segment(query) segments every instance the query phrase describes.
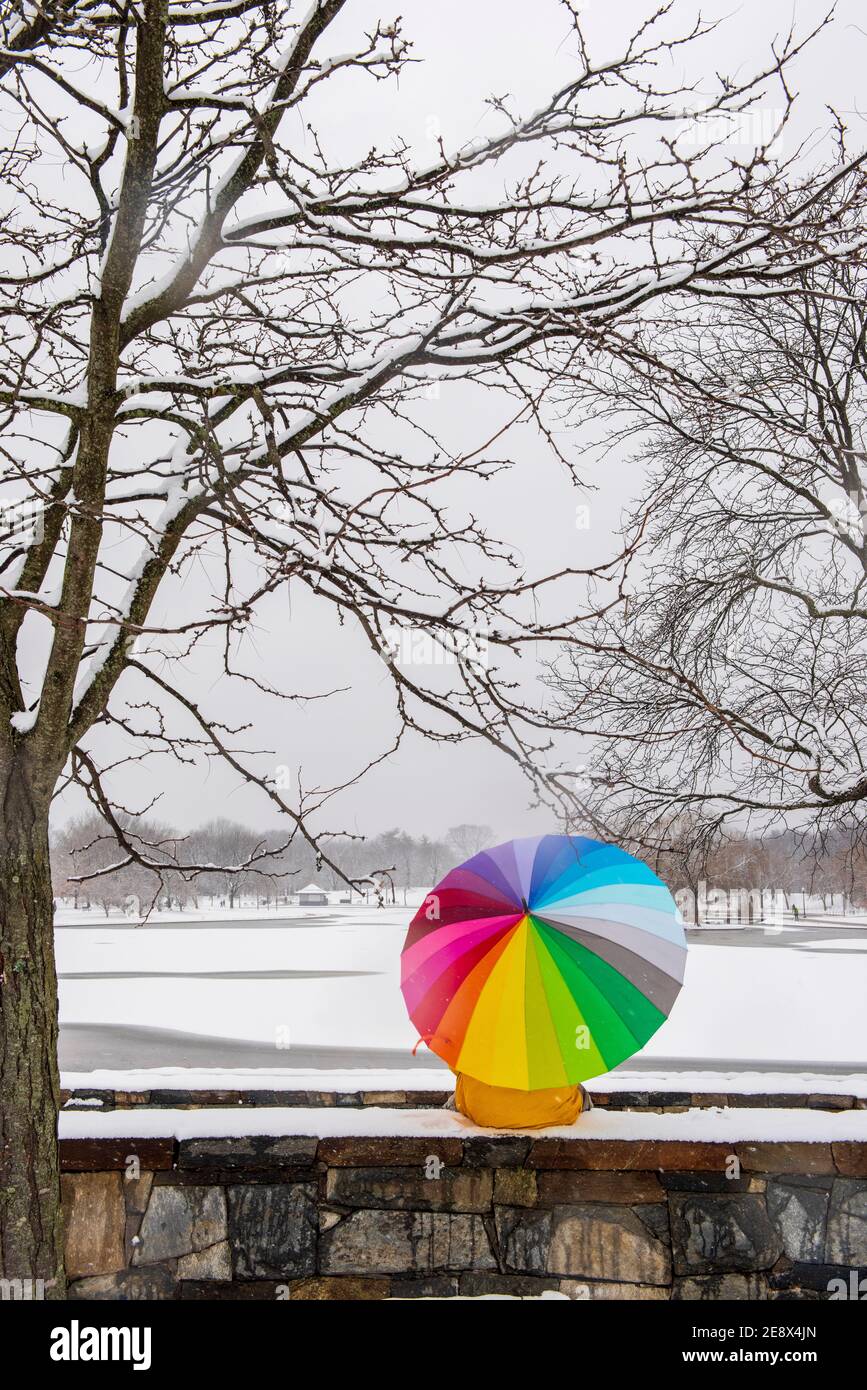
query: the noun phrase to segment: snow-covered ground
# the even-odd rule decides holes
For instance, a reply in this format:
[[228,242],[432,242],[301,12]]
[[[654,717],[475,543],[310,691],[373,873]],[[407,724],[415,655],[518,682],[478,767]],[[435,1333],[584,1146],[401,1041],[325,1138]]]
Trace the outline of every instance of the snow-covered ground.
[[[449,1073],[417,1042],[399,991],[399,955],[412,909],[334,905],[320,909],[284,909],[277,915],[209,919],[155,920],[141,928],[61,914],[57,934],[62,1026],[61,1058],[66,1084],[130,1086],[287,1086],[305,1089],[442,1089]],[[599,1089],[832,1090],[867,1095],[867,933],[862,925],[827,922],[822,926],[704,935],[691,942],[684,987],[669,1021],[636,1059],[596,1084]]]
[[[239,1108],[218,1107],[202,1109],[140,1109],[99,1112],[81,1109],[59,1114],[60,1138],[221,1138],[257,1135],[281,1136],[314,1135],[321,1138],[354,1136],[375,1137],[401,1136],[448,1137],[503,1133],[477,1126],[456,1112],[442,1109],[332,1108],[271,1107]],[[817,1143],[867,1141],[867,1109],[829,1113],[795,1108],[694,1109],[682,1114],[594,1110],[580,1117],[580,1134],[574,1126],[554,1126],[532,1132],[551,1138],[562,1137],[595,1140],[658,1140],[730,1143],[764,1141]]]

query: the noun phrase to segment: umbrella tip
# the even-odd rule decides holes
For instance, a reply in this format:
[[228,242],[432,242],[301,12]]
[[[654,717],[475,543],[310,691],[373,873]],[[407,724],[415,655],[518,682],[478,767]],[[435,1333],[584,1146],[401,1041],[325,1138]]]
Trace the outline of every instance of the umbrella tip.
[[522,908],[525,914],[529,911],[528,904],[526,898],[522,896],[521,901]]

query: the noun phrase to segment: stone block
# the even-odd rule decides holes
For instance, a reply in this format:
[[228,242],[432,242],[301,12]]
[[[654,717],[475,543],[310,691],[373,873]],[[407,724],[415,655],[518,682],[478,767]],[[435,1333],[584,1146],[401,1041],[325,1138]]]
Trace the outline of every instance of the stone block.
[[234,1256],[235,1276],[241,1279],[262,1279],[303,1276],[315,1273],[318,1235],[318,1217],[315,1186],[310,1184],[232,1186],[228,1190],[228,1215],[230,1240]]
[[65,1224],[65,1268],[69,1279],[114,1273],[126,1267],[125,1244],[126,1213],[121,1172],[85,1172],[61,1175],[61,1192]]
[[548,1271],[548,1253],[551,1236],[552,1222],[552,1212],[513,1207],[500,1207],[495,1210],[495,1225],[501,1260],[507,1269],[521,1273],[544,1274]]
[[403,1300],[414,1299],[440,1299],[457,1297],[459,1290],[459,1275],[434,1275],[420,1278],[393,1276],[390,1280],[390,1298]]
[[528,1136],[504,1136],[493,1137],[471,1136],[464,1140],[464,1162],[467,1166],[500,1168],[513,1167],[523,1167],[532,1143]]
[[386,1299],[391,1295],[391,1281],[387,1278],[345,1277],[313,1277],[308,1279],[293,1281],[289,1284],[289,1300],[294,1301],[374,1301]]
[[669,1301],[669,1290],[666,1286],[563,1279],[559,1281],[559,1289],[574,1301]]
[[274,1138],[254,1136],[250,1137],[223,1139],[211,1138],[183,1140],[179,1145],[178,1168],[183,1169],[211,1169],[226,1172],[241,1170],[272,1170],[284,1167],[297,1168],[310,1166],[315,1161],[318,1141],[315,1137],[303,1136]]
[[68,1285],[67,1296],[68,1300],[107,1301],[160,1301],[171,1300],[176,1297],[177,1286],[172,1271],[158,1265],[140,1270],[125,1269],[114,1274],[83,1278],[72,1282]]
[[463,1156],[463,1145],[461,1139],[435,1138],[345,1136],[319,1140],[317,1155],[319,1161],[329,1166],[370,1167],[394,1166],[399,1167],[424,1166],[431,1157],[437,1158],[447,1166],[459,1166]]
[[804,1142],[759,1142],[755,1143],[737,1143],[734,1150],[740,1160],[743,1169],[747,1171],[770,1173],[786,1173],[803,1175],[822,1174],[832,1174],[836,1171],[829,1144]]
[[146,1209],[153,1184],[154,1176],[153,1172],[144,1172],[136,1179],[123,1178],[123,1190],[128,1214],[141,1215]]
[[113,1109],[115,1105],[114,1093],[109,1091],[91,1090],[62,1090],[60,1103],[62,1108],[69,1108],[80,1113],[84,1110],[94,1112]]
[[441,1109],[452,1093],[448,1091],[429,1091],[425,1090],[419,1091],[407,1090],[405,1094],[405,1103],[408,1108]]
[[288,1300],[290,1296],[288,1283],[275,1281],[185,1280],[177,1284],[175,1299],[181,1301],[205,1301],[212,1302],[233,1301],[275,1301]]
[[730,1271],[742,1273],[764,1270],[773,1265],[782,1253],[782,1237],[770,1221],[762,1195],[670,1194],[670,1204],[672,1241],[675,1272],[679,1275],[724,1273]]
[[554,1213],[547,1267],[548,1272],[566,1276],[629,1284],[669,1285],[671,1278],[671,1257],[668,1249],[630,1209],[613,1205],[590,1203],[556,1209]]
[[669,1213],[667,1204],[663,1202],[659,1204],[644,1203],[636,1205],[633,1212],[648,1229],[654,1237],[670,1248],[671,1243],[670,1232]]
[[177,1266],[177,1277],[182,1280],[232,1280],[232,1267],[231,1252],[228,1239],[203,1249],[179,1258]]
[[459,1288],[462,1297],[478,1298],[493,1295],[505,1295],[511,1297],[525,1298],[537,1296],[544,1292],[558,1292],[559,1281],[555,1278],[539,1277],[528,1275],[489,1273],[468,1273],[460,1275]]
[[517,1168],[503,1168],[495,1170],[493,1199],[496,1204],[501,1205],[523,1207],[532,1207],[536,1205],[538,1195],[537,1188],[537,1175],[533,1170]]
[[830,1195],[828,1191],[787,1183],[783,1178],[768,1181],[766,1197],[768,1213],[773,1224],[780,1233],[786,1257],[796,1262],[820,1262],[824,1259],[826,1227]]
[[217,1187],[171,1186],[154,1185],[139,1231],[139,1243],[133,1257],[133,1265],[146,1265],[200,1251],[227,1238],[226,1200],[223,1190]]
[[482,1217],[478,1215],[414,1211],[364,1210],[351,1213],[320,1238],[320,1270],[328,1274],[376,1273],[385,1274],[446,1272],[475,1269],[484,1270],[496,1267]]
[[658,1176],[661,1187],[667,1192],[704,1192],[732,1194],[765,1191],[766,1180],[748,1172],[742,1172],[740,1177],[728,1177],[725,1172],[669,1172],[661,1171]]
[[[649,1093],[626,1091],[609,1092],[609,1104],[611,1108],[624,1109],[645,1109],[649,1102]],[[595,1104],[595,1094],[591,1093],[592,1098]]]
[[844,1176],[867,1178],[867,1143],[855,1141],[837,1141],[832,1144],[832,1154],[837,1171]]
[[61,1170],[66,1172],[87,1171],[101,1172],[128,1169],[130,1157],[138,1157],[140,1170],[159,1171],[169,1170],[173,1167],[176,1141],[172,1138],[136,1139],[60,1139],[59,1152]]
[[767,1283],[763,1276],[754,1274],[727,1273],[713,1276],[676,1278],[671,1295],[673,1301],[752,1301],[763,1300],[768,1297]]
[[[844,1266],[825,1264],[796,1264],[784,1258],[767,1275],[769,1289],[782,1292],[802,1290],[811,1290],[827,1297],[832,1283],[841,1279],[847,1284],[853,1271],[849,1266]],[[867,1280],[862,1292],[867,1295]]]
[[789,1301],[801,1303],[807,1301],[826,1301],[831,1295],[805,1290],[796,1290],[784,1292],[768,1291],[768,1299],[772,1301]]
[[839,1178],[833,1185],[828,1216],[826,1247],[826,1258],[829,1263],[859,1267],[863,1270],[867,1265],[867,1182],[854,1178]]
[[587,1170],[554,1170],[538,1174],[539,1205],[549,1206],[587,1202],[598,1203],[612,1203],[629,1206],[645,1203],[658,1203],[665,1200],[665,1193],[656,1172],[607,1172]]
[[807,1102],[808,1108],[823,1110],[833,1112],[854,1108],[856,1099],[854,1095],[815,1093],[809,1095]]
[[457,1212],[482,1212],[490,1209],[493,1187],[493,1173],[491,1169],[435,1168],[441,1176],[428,1178],[424,1168],[329,1168],[326,1179],[326,1199],[339,1206],[391,1209],[446,1210]]
[[543,1169],[582,1169],[622,1172],[637,1169],[642,1171],[659,1170],[696,1170],[724,1171],[733,1146],[724,1144],[654,1140],[638,1141],[614,1140],[540,1139],[532,1144],[528,1166]]

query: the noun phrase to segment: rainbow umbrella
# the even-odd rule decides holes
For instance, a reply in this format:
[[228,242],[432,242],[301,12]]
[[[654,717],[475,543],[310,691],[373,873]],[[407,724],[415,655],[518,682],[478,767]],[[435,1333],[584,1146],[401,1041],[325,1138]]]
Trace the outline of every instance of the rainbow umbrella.
[[644,863],[613,845],[578,836],[550,835],[511,841],[479,853],[449,873],[425,900],[411,923],[402,954],[401,987],[411,1019],[424,1042],[454,1069],[492,1085],[528,1091],[575,1083],[606,1072],[641,1049],[667,1017],[682,985],[687,942],[671,892]]

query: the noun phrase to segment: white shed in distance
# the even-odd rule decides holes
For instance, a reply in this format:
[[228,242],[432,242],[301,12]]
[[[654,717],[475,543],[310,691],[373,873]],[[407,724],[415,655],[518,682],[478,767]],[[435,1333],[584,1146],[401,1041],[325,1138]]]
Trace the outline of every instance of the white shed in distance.
[[299,906],[317,906],[328,905],[328,897],[325,891],[321,889],[317,884],[311,883],[299,891],[298,896],[298,902]]

